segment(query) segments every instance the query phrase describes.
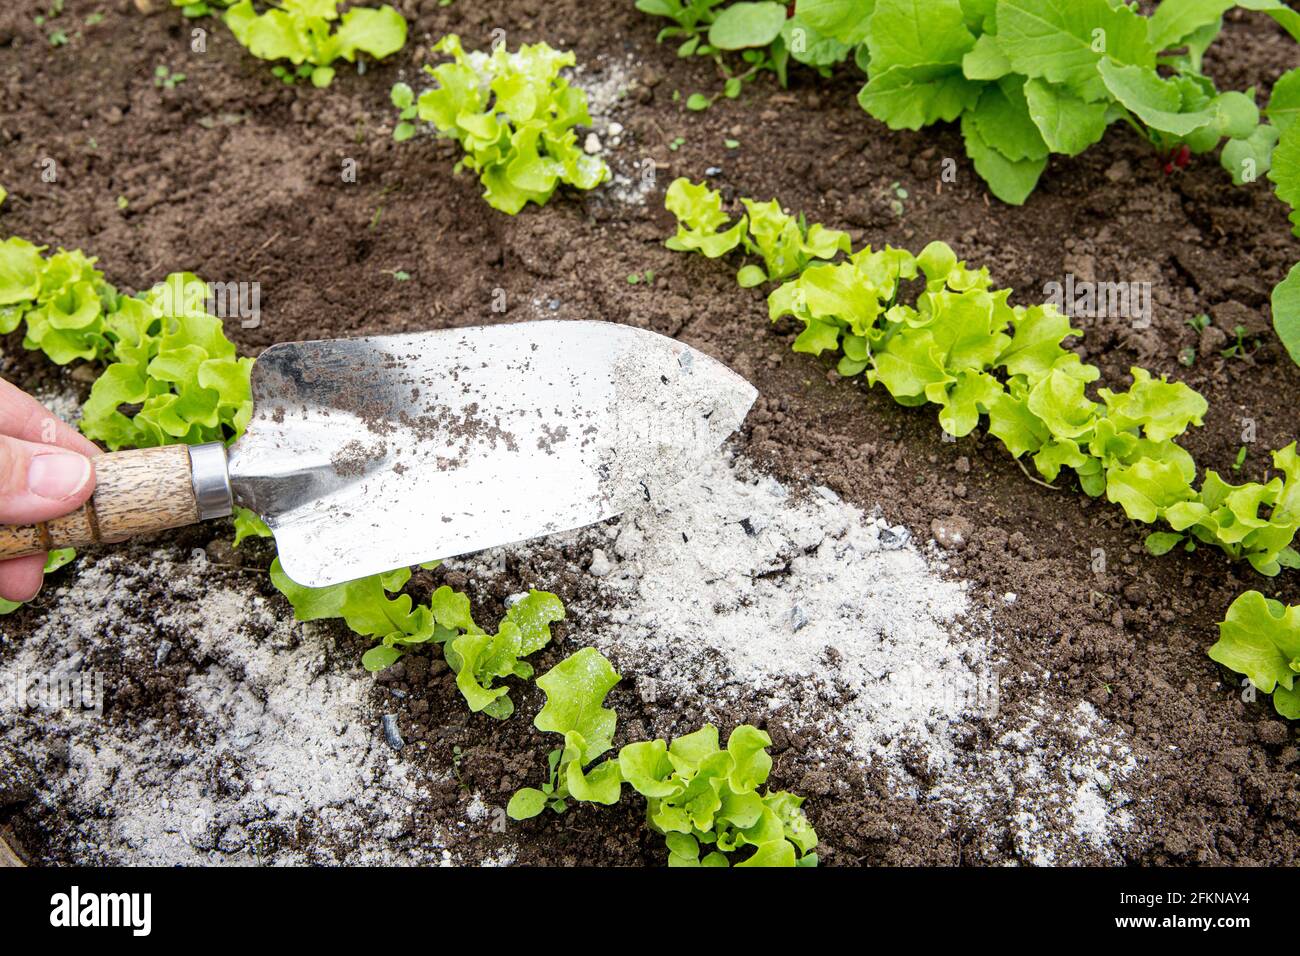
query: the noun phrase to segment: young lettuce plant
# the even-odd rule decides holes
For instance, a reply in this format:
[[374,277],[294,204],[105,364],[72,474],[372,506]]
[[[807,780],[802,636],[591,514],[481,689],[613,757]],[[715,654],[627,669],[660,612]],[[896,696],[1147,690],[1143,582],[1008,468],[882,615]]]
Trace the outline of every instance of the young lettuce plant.
[[671,867],[729,867],[728,854],[752,847],[754,851],[736,866],[746,867],[817,866],[817,836],[801,809],[803,799],[785,791],[758,793],[771,771],[772,761],[766,750],[772,743],[766,732],[744,724],[731,733],[725,750],[720,749],[718,731],[712,724],[674,740],[671,745],[660,739],[629,744],[620,750],[618,760],[623,779],[647,800],[647,818],[655,831],[665,835]]
[[105,316],[117,306],[118,294],[95,267],[96,260],[76,251],[61,250],[47,257],[42,256],[44,249],[20,238],[13,237],[0,244],[0,333],[9,333],[25,322],[24,348],[43,351],[55,364],[64,365],[77,359],[92,360],[103,358],[113,346],[106,335]]
[[533,818],[547,808],[558,814],[565,811],[571,800],[611,805],[619,801],[622,781],[618,759],[610,758],[590,770],[584,769],[611,749],[617,718],[614,709],[604,707],[605,696],[621,679],[607,659],[593,648],[584,648],[562,661],[537,680],[537,685],[546,693],[546,703],[534,719],[534,725],[541,731],[562,735],[564,745],[548,753],[548,780],[539,788],[522,788],[513,795],[507,806],[507,815],[516,820]]
[[832,259],[840,253],[850,251],[851,240],[848,234],[816,224],[809,227],[802,216],[796,218],[784,212],[776,199],[763,204],[747,198],[741,200],[747,211],[736,224],[718,231],[730,219],[722,210],[721,193],[709,189],[705,183],[693,184],[687,178],[678,178],[668,187],[665,206],[679,219],[677,233],[666,242],[668,248],[678,251],[698,251],[710,258],[717,258],[739,247],[763,260],[763,265],[750,264],[740,267],[736,279],[742,287],[751,287],[799,274],[813,259]]
[[585,93],[559,74],[562,69],[575,63],[574,54],[554,50],[546,44],[523,45],[513,53],[501,45],[489,53],[464,51],[458,35],[444,36],[431,50],[451,56],[453,61],[424,69],[439,84],[417,96],[407,84],[398,83],[391,92],[392,101],[402,114],[393,136],[400,142],[415,133],[414,119],[433,124],[440,134],[455,139],[466,153],[456,166],[457,173],[464,167],[478,174],[488,204],[513,216],[529,202],[544,206],[560,183],[590,191],[611,175],[604,161],[586,154],[577,144],[576,126],[591,124]]
[[[815,355],[828,350],[842,352],[837,371],[846,376],[865,374],[870,385],[882,384],[901,405],[937,404],[941,427],[953,438],[965,437],[986,418],[987,428],[1016,459],[1029,455],[1042,478],[1053,483],[1066,467],[1074,471],[1085,493],[1121,505],[1129,518],[1149,524],[1163,521],[1172,529],[1149,534],[1146,545],[1154,553],[1211,543],[1270,577],[1300,562],[1291,544],[1300,528],[1300,468],[1293,445],[1274,454],[1274,464],[1283,474],[1265,484],[1227,485],[1212,471],[1196,489],[1197,465],[1176,441],[1191,425],[1200,425],[1208,408],[1205,399],[1187,386],[1132,368],[1133,384],[1123,393],[1101,388],[1095,401],[1086,391],[1102,374],[1062,344],[1079,333],[1053,305],[1011,306],[1009,290],[994,290],[987,269],[969,270],[946,244],[935,242],[915,256],[905,250],[865,248],[838,262],[814,262],[768,296],[770,319],[792,316],[803,325],[794,350]],[[901,283],[925,280],[914,306],[899,302]],[[725,235],[726,217],[711,216],[700,224],[711,235]],[[697,196],[692,208],[720,210],[720,196]],[[682,248],[681,227],[669,246]]]
[[[503,720],[514,711],[507,687],[494,685],[495,679],[509,676],[532,677],[532,666],[520,659],[541,649],[551,640],[550,623],[564,619],[564,607],[553,593],[534,591],[510,606],[496,634],[488,634],[474,623],[468,597],[444,585],[435,591],[428,605],[414,605],[411,595],[399,593],[412,576],[409,567],[322,588],[303,587],[285,576],[277,558],[271,568],[272,581],[294,608],[296,620],[306,621],[340,617],[353,632],[379,640],[361,659],[367,670],[380,671],[396,663],[409,648],[429,643],[439,644],[470,709]],[[429,570],[438,562],[421,566]]]
[[[533,722],[538,729],[563,736],[563,746],[548,753],[548,780],[539,788],[521,788],[510,799],[506,813],[514,820],[533,818],[546,809],[563,813],[573,801],[611,805],[619,802],[623,781],[646,798],[649,824],[667,839],[670,866],[729,866],[728,854],[750,847],[755,849],[739,866],[815,866],[817,837],[800,808],[803,799],[785,792],[757,792],[767,779],[773,762],[765,750],[772,743],[767,734],[749,725],[736,728],[725,750],[719,749],[717,728],[708,725],[667,745],[662,739],[628,744],[614,757],[592,764],[610,750],[618,716],[604,704],[607,694],[621,680],[607,659],[593,648],[585,648],[561,662],[536,681],[546,695],[546,703]],[[701,847],[711,848],[701,860]]]
[[337,0],[283,0],[259,14],[251,0],[241,0],[224,13],[223,19],[238,41],[256,57],[266,60],[288,60],[295,69],[276,66],[274,73],[289,84],[300,78],[309,78],[315,87],[327,87],[336,75],[333,65],[339,58],[353,63],[361,51],[381,60],[405,46],[408,23],[393,7],[352,7],[339,17]]
[[1208,651],[1212,659],[1234,671],[1245,675],[1253,686],[1263,693],[1271,693],[1276,712],[1289,720],[1300,719],[1300,684],[1296,681],[1300,672],[1300,607],[1287,607],[1278,601],[1266,598],[1260,592],[1251,590],[1238,597],[1229,608],[1224,621],[1220,623],[1220,639]]
[[[205,312],[206,284],[191,273],[174,273],[141,298],[120,297],[116,309],[104,317],[104,334],[112,343],[112,362],[94,383],[84,409],[80,428],[88,437],[104,442],[111,450],[222,440],[230,443],[242,434],[253,412],[249,377],[253,359],[237,356],[235,345],[226,338],[220,319]],[[137,409],[130,417],[121,410],[124,406]]]

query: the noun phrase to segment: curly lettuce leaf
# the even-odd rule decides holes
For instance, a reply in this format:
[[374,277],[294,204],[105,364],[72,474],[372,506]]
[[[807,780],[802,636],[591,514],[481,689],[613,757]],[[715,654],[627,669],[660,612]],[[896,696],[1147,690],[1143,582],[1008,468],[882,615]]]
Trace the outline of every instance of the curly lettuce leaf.
[[621,794],[623,779],[618,759],[610,759],[591,769],[587,766],[610,749],[617,719],[616,711],[603,705],[606,695],[621,679],[607,659],[590,646],[566,658],[536,681],[546,696],[546,702],[533,721],[539,730],[562,735],[564,746],[552,754],[550,779],[540,788],[523,788],[512,797],[506,812],[514,819],[525,819],[539,813],[547,805],[561,812],[571,800],[609,805],[617,802]]
[[[220,319],[205,312],[206,284],[191,274],[173,274],[141,299],[124,299],[105,322],[105,334],[112,343],[115,360],[95,382],[84,409],[80,427],[88,437],[102,441],[111,449],[234,440],[241,435],[252,415],[251,358],[237,356],[235,345],[226,338]],[[141,406],[130,418],[120,408],[132,405]]]
[[[327,87],[335,76],[331,64],[341,58],[352,63],[360,51],[380,60],[400,50],[406,43],[407,22],[397,10],[386,4],[380,8],[354,7],[339,17],[337,0],[283,0],[279,5],[258,13],[250,0],[240,0],[223,15],[224,21],[239,42],[255,57],[266,60],[287,60],[295,66],[307,65],[302,75],[309,75],[314,86]],[[296,74],[284,73],[291,81]]]
[[[451,56],[453,61],[424,69],[438,84],[415,99],[415,116],[461,144],[465,154],[460,165],[477,172],[489,205],[511,215],[518,213],[529,201],[543,206],[561,183],[582,190],[591,190],[609,178],[609,169],[601,159],[586,154],[577,144],[576,126],[590,124],[585,92],[571,85],[560,71],[575,64],[573,53],[557,51],[544,43],[522,46],[514,53],[499,45],[489,54],[465,51],[455,33],[443,37],[431,50]],[[405,92],[393,90],[404,120],[412,119]],[[409,138],[412,131],[404,122],[397,138]]]
[[[647,800],[647,815],[653,827],[664,835],[669,853],[668,866],[730,866],[727,854],[751,847],[755,850],[738,865],[761,866],[814,865],[815,859],[801,862],[818,841],[800,807],[802,799],[783,792],[761,794],[757,788],[766,782],[771,769],[770,736],[753,726],[741,725],[732,732],[725,750],[720,748],[717,728],[707,724],[698,731],[676,738],[670,746],[663,739],[632,743],[620,749],[618,761],[623,779]],[[714,846],[714,851],[701,859],[701,846]]]
[[[1266,598],[1258,591],[1250,590],[1238,597],[1229,608],[1225,619],[1219,626],[1220,638],[1207,652],[1213,660],[1247,677],[1263,693],[1274,693],[1278,688],[1293,693],[1296,689],[1296,677],[1300,672],[1300,607],[1288,607],[1277,601]],[[1289,703],[1289,695],[1284,695],[1283,704]]]

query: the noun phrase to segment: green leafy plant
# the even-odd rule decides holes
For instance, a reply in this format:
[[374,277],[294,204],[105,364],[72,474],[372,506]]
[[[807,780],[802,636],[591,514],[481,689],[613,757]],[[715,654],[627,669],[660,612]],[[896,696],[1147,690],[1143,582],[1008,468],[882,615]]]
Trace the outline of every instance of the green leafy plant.
[[[1203,56],[1220,31],[1222,15],[1234,6],[1264,12],[1300,40],[1300,15],[1278,0],[1165,0],[1149,18],[1130,5],[1104,0],[798,0],[790,11],[779,3],[725,3],[721,0],[636,0],[639,10],[674,21],[658,38],[678,42],[678,55],[712,57],[727,83],[722,94],[692,94],[687,107],[705,109],[721,95],[737,96],[743,81],[764,70],[774,71],[784,86],[790,59],[823,71],[851,57],[869,77],[858,98],[867,113],[896,129],[916,129],[941,121],[959,121],[969,157],[994,194],[1008,203],[1021,204],[1034,189],[1051,153],[1074,156],[1101,140],[1108,126],[1122,120],[1151,142],[1168,174],[1226,141],[1221,160],[1239,185],[1265,172],[1281,128],[1261,122],[1252,91],[1220,93],[1202,71]],[[732,72],[723,54],[743,49],[747,71]],[[1288,103],[1296,88],[1278,83]]]
[[171,0],[172,6],[180,8],[183,15],[188,18],[198,18],[214,14],[219,10],[228,7],[237,0],[199,0],[195,3],[190,0]]
[[0,333],[13,332],[21,323],[26,322],[23,344],[26,349],[43,351],[56,364],[66,364],[76,359],[93,360],[107,355],[113,346],[105,333],[105,316],[117,305],[118,294],[95,267],[96,260],[76,251],[61,250],[47,257],[41,256],[44,249],[20,238],[13,237],[0,244]]
[[543,731],[563,735],[564,745],[548,754],[548,780],[539,788],[523,788],[513,795],[507,807],[507,815],[517,820],[535,817],[548,807],[555,813],[563,812],[571,800],[609,805],[619,802],[622,782],[618,760],[610,758],[590,770],[583,769],[611,749],[617,719],[615,711],[604,706],[605,697],[621,679],[605,657],[593,648],[584,648],[562,661],[536,681],[546,695],[546,703],[534,719],[534,726]]
[[478,174],[488,204],[511,215],[519,212],[529,201],[543,206],[561,183],[586,191],[599,185],[611,175],[604,161],[586,154],[577,144],[576,126],[591,124],[585,93],[559,74],[563,68],[575,64],[573,53],[556,51],[546,44],[523,45],[514,53],[499,45],[490,53],[466,52],[455,34],[443,37],[431,50],[451,56],[453,61],[423,68],[438,84],[417,97],[407,84],[395,84],[390,98],[402,115],[393,137],[400,141],[415,134],[414,120],[432,123],[439,132],[458,141],[465,153],[455,170],[466,168]]
[[1276,0],[1253,0],[1240,4],[1211,0],[1165,0],[1150,18],[1127,6],[1103,0],[879,0],[875,4],[851,5],[804,0],[814,19],[842,39],[862,36],[869,78],[858,99],[869,114],[896,129],[916,129],[934,122],[960,120],[968,155],[994,194],[1008,203],[1021,204],[1034,188],[1050,154],[1076,155],[1099,141],[1110,124],[1122,120],[1152,142],[1168,173],[1228,139],[1222,162],[1240,182],[1242,159],[1265,156],[1276,135],[1262,130],[1252,91],[1219,93],[1201,70],[1203,54],[1219,33],[1222,14],[1234,4],[1266,12],[1300,40],[1300,16]]
[[1300,684],[1295,683],[1300,671],[1300,607],[1287,607],[1278,601],[1266,598],[1260,592],[1251,590],[1238,597],[1229,608],[1224,621],[1219,624],[1220,638],[1209,650],[1209,656],[1218,663],[1246,676],[1258,691],[1272,694],[1275,711],[1289,719],[1300,719]]
[[245,540],[250,537],[259,538],[273,537],[270,529],[260,517],[249,509],[239,506],[235,506],[232,515],[235,534],[233,545],[237,547]]
[[754,851],[737,866],[816,866],[817,835],[801,810],[803,799],[785,791],[759,792],[758,788],[767,781],[773,763],[766,750],[772,743],[767,733],[746,724],[732,731],[725,750],[719,748],[718,730],[710,724],[697,731],[675,739],[670,745],[661,739],[630,744],[620,749],[618,762],[623,779],[647,800],[647,818],[653,829],[665,836],[669,852],[669,866],[729,866],[728,854],[752,847]]
[[[563,746],[548,753],[548,780],[539,788],[521,788],[510,799],[506,813],[514,820],[533,818],[547,809],[562,814],[572,801],[610,805],[619,802],[623,781],[647,799],[648,824],[667,839],[670,866],[729,866],[728,853],[755,848],[740,866],[816,866],[816,835],[800,808],[803,799],[787,792],[757,792],[769,775],[772,762],[765,750],[772,742],[766,733],[748,725],[735,728],[724,751],[719,746],[717,729],[710,724],[667,745],[663,739],[628,744],[614,757],[594,763],[611,749],[617,721],[615,710],[604,706],[606,695],[621,680],[607,659],[593,648],[585,648],[561,662],[536,681],[546,694],[546,703],[533,722],[538,729],[564,736]],[[702,848],[710,848],[701,860]]]
[[[689,110],[707,109],[721,97],[738,98],[745,85],[767,71],[774,74],[783,87],[788,81],[788,68],[792,60],[816,70],[828,78],[832,67],[849,57],[853,46],[823,32],[814,21],[818,7],[826,6],[825,1],[796,5],[792,14],[787,4],[776,2],[731,2],[722,0],[637,0],[636,7],[643,12],[672,20],[674,24],[661,30],[657,40],[677,42],[678,57],[704,57],[713,61],[723,81],[722,89],[713,94],[693,93],[685,101]],[[806,7],[814,8],[812,17],[804,11]]]
[[225,12],[223,19],[238,41],[254,56],[266,60],[287,60],[296,68],[292,71],[277,66],[276,75],[288,82],[308,77],[314,86],[325,87],[331,83],[335,74],[334,64],[339,58],[353,63],[359,53],[366,53],[381,60],[405,46],[407,34],[407,22],[392,6],[352,7],[339,17],[337,0],[281,0],[260,14],[250,0],[241,0]]
[[850,251],[851,241],[847,233],[815,224],[809,227],[802,217],[793,217],[784,212],[776,199],[762,204],[749,199],[741,200],[747,211],[738,222],[718,231],[730,219],[722,209],[721,195],[703,183],[693,184],[683,177],[670,184],[666,194],[666,206],[679,219],[676,235],[667,241],[668,248],[680,251],[698,251],[710,258],[717,258],[739,247],[763,260],[763,265],[747,264],[737,272],[737,281],[746,288],[798,274],[814,259],[833,259],[838,253]]
[[[49,552],[44,567],[44,573],[48,574],[59,569],[74,560],[76,554],[75,549],[67,548],[63,549],[56,549]],[[0,615],[8,615],[22,606],[22,602],[15,602],[0,598]]]
[[[291,603],[298,621],[341,618],[352,631],[379,641],[361,659],[367,670],[378,671],[395,664],[410,647],[431,643],[439,644],[470,709],[503,720],[514,711],[507,687],[495,685],[495,679],[509,676],[532,677],[532,667],[521,659],[541,649],[551,640],[550,623],[564,619],[564,607],[553,593],[533,591],[510,607],[496,634],[488,634],[474,623],[468,597],[444,585],[436,590],[427,605],[414,605],[411,595],[399,593],[412,576],[409,567],[319,589],[300,586],[285,575],[277,558],[271,569],[272,582]],[[421,567],[435,568],[436,562]]]
[[[1012,306],[1009,290],[994,290],[987,269],[970,270],[945,243],[933,242],[916,256],[905,250],[864,248],[837,262],[812,262],[768,296],[770,319],[791,316],[803,326],[793,349],[811,354],[840,351],[837,371],[843,376],[865,375],[870,385],[881,385],[904,406],[938,405],[941,428],[956,439],[971,433],[982,421],[1016,459],[1029,456],[1041,477],[1049,484],[1070,468],[1087,494],[1119,504],[1129,518],[1148,524],[1164,521],[1172,530],[1151,533],[1146,544],[1154,553],[1211,543],[1268,576],[1300,563],[1291,543],[1300,527],[1300,478],[1294,444],[1272,455],[1280,475],[1265,484],[1228,485],[1210,470],[1197,490],[1198,466],[1176,441],[1191,425],[1200,425],[1208,408],[1204,398],[1185,385],[1132,368],[1133,384],[1123,393],[1099,387],[1096,401],[1086,391],[1102,374],[1062,344],[1080,333],[1053,305]],[[718,195],[696,197],[690,208],[698,212],[684,226],[708,239],[733,232]],[[904,283],[923,282],[914,306],[901,301]],[[669,247],[688,248],[679,230]]]
[[158,88],[173,89],[186,80],[186,74],[178,72],[174,73],[165,65],[160,64],[155,68],[154,83]]
[[[1293,234],[1300,236],[1300,125],[1295,122],[1300,113],[1300,67],[1284,75],[1273,88],[1267,112],[1273,127],[1277,132],[1275,149],[1269,157],[1247,157],[1242,164],[1256,161],[1260,172],[1266,172],[1276,188],[1276,196],[1289,206]],[[1300,365],[1300,263],[1291,268],[1287,276],[1272,290],[1271,303],[1274,330],[1294,362]]]
[[[96,380],[83,410],[80,430],[114,450],[125,447],[149,447],[180,442],[190,444],[219,440],[231,442],[241,435],[253,412],[249,379],[253,359],[237,357],[235,345],[225,337],[221,320],[205,312],[206,284],[191,273],[172,274],[142,297],[120,297],[116,309],[104,317],[104,334],[112,343],[112,362]],[[124,414],[123,407],[136,408],[133,415]]]

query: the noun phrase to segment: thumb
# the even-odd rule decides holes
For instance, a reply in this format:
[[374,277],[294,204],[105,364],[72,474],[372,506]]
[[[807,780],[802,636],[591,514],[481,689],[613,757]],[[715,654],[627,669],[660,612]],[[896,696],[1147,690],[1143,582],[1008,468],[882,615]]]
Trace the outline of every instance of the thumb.
[[66,514],[80,507],[93,493],[95,482],[94,469],[88,457],[58,446],[30,442],[0,435],[0,524],[32,524],[46,521]]

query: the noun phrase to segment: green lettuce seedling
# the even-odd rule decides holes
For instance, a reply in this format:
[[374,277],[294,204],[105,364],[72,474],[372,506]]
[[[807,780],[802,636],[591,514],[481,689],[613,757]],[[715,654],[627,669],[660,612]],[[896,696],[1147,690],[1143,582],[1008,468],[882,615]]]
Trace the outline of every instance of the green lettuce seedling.
[[[507,676],[532,677],[532,666],[520,659],[541,649],[551,640],[550,624],[564,618],[564,607],[555,595],[534,590],[509,608],[496,634],[487,634],[473,622],[468,597],[444,585],[435,591],[428,605],[415,605],[411,596],[399,593],[412,575],[409,567],[322,588],[307,588],[292,581],[283,571],[277,558],[271,567],[272,582],[291,603],[298,621],[339,618],[354,632],[377,639],[379,643],[364,654],[361,662],[368,671],[380,671],[398,662],[408,648],[432,642],[442,646],[444,655],[471,710],[504,720],[514,711],[507,687],[495,685],[495,680]],[[421,567],[436,567],[436,561]]]
[[[970,270],[945,243],[934,242],[915,256],[905,250],[864,248],[837,262],[805,261],[802,272],[768,295],[770,319],[792,316],[804,326],[793,349],[811,354],[840,351],[838,370],[844,376],[864,374],[871,385],[881,384],[902,405],[935,404],[943,430],[957,439],[971,433],[982,421],[1016,459],[1029,455],[1042,478],[1053,483],[1066,468],[1073,470],[1086,494],[1119,504],[1131,520],[1170,526],[1147,537],[1152,553],[1209,543],[1269,576],[1300,563],[1291,543],[1300,529],[1300,468],[1294,444],[1273,454],[1280,476],[1264,484],[1227,485],[1211,470],[1197,489],[1197,463],[1176,441],[1189,427],[1201,425],[1208,407],[1204,398],[1186,385],[1133,368],[1133,384],[1122,393],[1101,387],[1092,398],[1088,389],[1102,374],[1062,344],[1079,333],[1053,305],[1012,306],[1009,290],[994,290],[987,269]],[[721,194],[685,183],[668,209],[686,216],[669,246],[715,253],[739,245],[721,212]],[[924,281],[914,306],[899,301],[903,282]]]
[[816,866],[817,835],[801,810],[802,798],[783,791],[758,792],[769,776],[773,760],[766,752],[772,741],[766,733],[749,725],[738,726],[731,734],[725,750],[720,749],[717,728],[707,724],[698,731],[675,739],[670,746],[661,739],[630,744],[620,749],[618,761],[623,779],[647,800],[647,816],[652,828],[666,836],[670,867],[688,866],[729,867],[728,853],[753,850],[738,866]]
[[[563,736],[563,746],[548,753],[548,778],[539,788],[525,787],[513,794],[506,814],[517,821],[534,817],[546,809],[562,814],[573,801],[611,805],[618,802],[624,781],[647,799],[647,817],[653,829],[666,836],[670,866],[730,866],[728,854],[752,848],[740,866],[814,866],[817,836],[801,810],[802,798],[785,792],[757,791],[769,776],[772,762],[765,749],[772,743],[767,734],[751,726],[740,726],[732,733],[725,751],[719,748],[717,729],[708,725],[667,745],[662,739],[625,745],[615,757],[594,763],[611,749],[618,716],[603,703],[620,678],[608,660],[594,648],[585,648],[561,662],[536,681],[546,695],[546,703],[533,722],[538,729]],[[701,847],[709,848],[701,860]]]
[[851,249],[851,239],[847,233],[815,224],[809,227],[802,216],[794,217],[784,212],[776,200],[762,203],[746,198],[741,200],[747,211],[734,225],[728,225],[729,217],[722,209],[721,195],[703,183],[693,184],[686,178],[678,178],[671,183],[666,193],[666,206],[678,219],[677,234],[665,242],[668,248],[678,251],[698,251],[710,258],[717,258],[740,246],[748,253],[762,258],[763,265],[747,264],[737,272],[737,282],[744,287],[752,287],[768,281],[776,281],[801,273],[813,259],[831,259]]
[[258,515],[246,508],[235,505],[232,516],[235,533],[233,547],[238,547],[244,540],[251,537],[260,538],[272,537],[272,532],[262,519]]
[[1278,601],[1266,598],[1257,591],[1251,590],[1238,597],[1230,607],[1224,621],[1219,624],[1220,638],[1209,650],[1209,656],[1217,662],[1247,677],[1252,685],[1263,693],[1272,693],[1275,710],[1286,719],[1300,719],[1300,644],[1300,607],[1287,607]]
[[536,681],[546,695],[546,703],[533,721],[538,730],[563,735],[564,745],[548,754],[548,780],[539,788],[523,788],[513,795],[507,807],[507,815],[518,821],[536,816],[548,807],[555,813],[564,812],[570,800],[610,805],[619,801],[622,780],[618,760],[611,758],[589,770],[584,769],[611,748],[617,718],[614,710],[603,706],[605,697],[620,679],[607,659],[593,648],[585,648],[559,663]]
[[76,359],[94,360],[107,355],[112,346],[105,334],[105,317],[115,306],[119,295],[95,267],[95,259],[84,256],[79,250],[61,250],[47,257],[41,256],[44,249],[16,236],[0,243],[0,333],[12,332],[25,321],[24,348],[43,351],[56,364],[64,365]]
[[259,15],[251,0],[240,0],[225,13],[223,19],[241,45],[260,60],[288,60],[296,68],[293,72],[277,66],[277,75],[289,83],[297,77],[309,78],[315,87],[330,85],[335,74],[332,64],[339,59],[353,62],[360,51],[380,60],[400,50],[406,43],[407,23],[400,13],[389,5],[378,7],[352,7],[339,17],[337,0],[284,0]]
[[[88,437],[104,442],[110,449],[148,447],[181,442],[189,444],[221,440],[231,442],[241,435],[253,412],[249,377],[253,359],[237,357],[235,345],[226,338],[220,319],[205,312],[206,284],[190,273],[171,275],[142,298],[121,298],[116,309],[104,318],[104,334],[112,343],[113,361],[95,382],[83,410],[81,429]],[[132,417],[122,412],[122,406],[139,406]]]
[[454,61],[424,68],[439,84],[417,96],[407,84],[396,84],[391,95],[403,118],[393,134],[400,141],[414,134],[413,118],[432,123],[439,133],[457,140],[465,152],[455,171],[466,168],[478,174],[487,201],[493,208],[516,215],[529,201],[543,206],[561,183],[583,190],[594,189],[611,175],[604,161],[585,153],[577,144],[576,126],[591,124],[585,93],[559,74],[562,69],[575,63],[574,54],[554,50],[546,44],[523,45],[513,53],[501,45],[489,53],[465,51],[455,34],[442,37],[432,52],[449,54]]

